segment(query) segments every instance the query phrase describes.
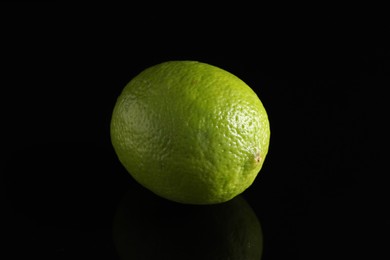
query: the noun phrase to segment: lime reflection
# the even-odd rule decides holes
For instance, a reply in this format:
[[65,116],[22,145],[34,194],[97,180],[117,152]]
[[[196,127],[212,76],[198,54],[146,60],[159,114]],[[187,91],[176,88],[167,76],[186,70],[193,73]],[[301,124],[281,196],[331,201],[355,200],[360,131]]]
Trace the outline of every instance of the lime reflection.
[[203,206],[179,204],[162,199],[147,191],[142,188],[138,187],[126,193],[116,211],[113,224],[113,237],[116,249],[121,259],[244,259],[249,260],[253,259],[260,260],[263,249],[263,236],[259,220],[254,212],[242,196],[238,196],[230,201],[220,204]]

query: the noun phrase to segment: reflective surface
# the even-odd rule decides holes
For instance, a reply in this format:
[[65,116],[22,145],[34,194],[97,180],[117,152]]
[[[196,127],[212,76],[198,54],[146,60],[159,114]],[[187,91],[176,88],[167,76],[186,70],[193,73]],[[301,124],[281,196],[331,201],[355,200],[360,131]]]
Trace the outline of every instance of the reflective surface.
[[350,189],[351,194],[347,195],[333,188],[329,191],[336,192],[322,197],[315,191],[289,185],[284,181],[274,182],[273,177],[265,172],[262,179],[241,195],[226,203],[206,206],[187,205],[171,202],[156,196],[136,183],[119,163],[110,146],[97,146],[91,143],[53,143],[23,147],[8,154],[2,177],[3,195],[2,211],[5,218],[3,222],[4,249],[17,259],[28,256],[42,256],[54,259],[69,259],[77,257],[100,259],[277,259],[311,259],[314,255],[320,259],[331,256],[337,251],[340,257],[350,254],[355,246],[365,243],[363,234],[373,222],[360,222],[368,214],[360,207],[367,204],[363,196]]
[[257,260],[261,259],[263,248],[263,237],[260,224],[255,214],[243,197],[239,196],[228,202],[216,205],[202,206],[181,205],[164,200],[137,186],[126,194],[116,210],[113,226],[114,243],[121,259],[240,259]]

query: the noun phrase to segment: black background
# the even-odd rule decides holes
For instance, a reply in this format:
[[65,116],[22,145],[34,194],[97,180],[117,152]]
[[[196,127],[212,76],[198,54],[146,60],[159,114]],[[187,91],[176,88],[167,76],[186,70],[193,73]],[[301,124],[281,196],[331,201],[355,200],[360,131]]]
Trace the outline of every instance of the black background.
[[[386,240],[381,239],[389,220],[385,216],[387,188],[384,176],[388,169],[379,165],[387,152],[383,137],[388,117],[386,112],[387,96],[386,88],[390,82],[390,54],[380,38],[386,31],[381,20],[372,26],[367,24],[363,16],[337,21],[331,15],[303,17],[297,14],[288,17],[283,14],[265,17],[266,11],[240,11],[203,13],[184,8],[179,12],[168,13],[157,8],[142,13],[138,7],[101,4],[87,6],[43,3],[19,3],[11,5],[2,3],[1,8],[1,134],[3,152],[1,169],[2,227],[5,242],[1,242],[2,251],[11,253],[16,260],[23,255],[46,257],[50,259],[119,259],[112,241],[112,222],[116,207],[126,191],[137,185],[120,165],[110,144],[109,131],[110,116],[117,97],[127,82],[145,68],[166,60],[196,60],[216,65],[237,75],[256,91],[268,111],[271,127],[271,140],[269,154],[256,181],[243,195],[258,217],[264,233],[264,259],[350,259],[360,256],[372,257],[382,251]],[[174,206],[169,214],[176,215]]]

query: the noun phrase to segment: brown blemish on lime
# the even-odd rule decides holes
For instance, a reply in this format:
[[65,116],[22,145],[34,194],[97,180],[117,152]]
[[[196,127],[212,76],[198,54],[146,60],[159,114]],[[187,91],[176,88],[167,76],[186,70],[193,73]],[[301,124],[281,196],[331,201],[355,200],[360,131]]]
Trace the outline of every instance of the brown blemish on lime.
[[260,154],[258,153],[256,153],[255,159],[257,163],[260,163],[261,159]]

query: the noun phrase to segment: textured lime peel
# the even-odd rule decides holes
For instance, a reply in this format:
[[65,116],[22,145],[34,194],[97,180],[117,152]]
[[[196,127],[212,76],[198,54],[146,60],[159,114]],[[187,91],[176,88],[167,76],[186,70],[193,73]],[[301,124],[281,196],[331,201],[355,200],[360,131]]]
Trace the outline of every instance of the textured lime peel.
[[231,199],[245,190],[252,184],[263,164],[268,151],[270,130],[267,114],[261,102],[254,91],[236,76],[215,66],[195,61],[170,61],[153,66],[141,72],[126,85],[118,99],[113,112],[111,124],[111,141],[120,161],[132,176],[142,185],[158,195],[177,202],[193,204],[210,204],[223,202]]

